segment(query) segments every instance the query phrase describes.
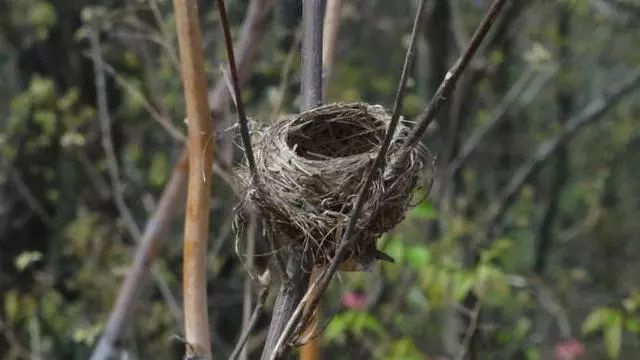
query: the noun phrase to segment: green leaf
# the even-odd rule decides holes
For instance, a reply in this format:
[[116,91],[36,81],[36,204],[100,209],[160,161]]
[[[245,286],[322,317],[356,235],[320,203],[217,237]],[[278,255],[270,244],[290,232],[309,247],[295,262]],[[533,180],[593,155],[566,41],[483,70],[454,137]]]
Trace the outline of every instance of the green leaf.
[[20,254],[16,257],[15,262],[16,267],[19,271],[23,271],[32,264],[42,259],[42,253],[35,251],[28,251]]
[[406,254],[406,260],[412,267],[417,269],[424,268],[430,261],[430,254],[428,249],[424,246],[414,246],[409,248]]
[[610,322],[605,329],[604,334],[605,347],[610,358],[614,359],[618,358],[620,353],[622,341],[622,317],[619,312],[615,312],[610,320]]
[[626,319],[626,323],[625,326],[628,331],[635,333],[640,333],[640,319],[634,317],[630,317]]
[[601,329],[608,323],[611,313],[615,310],[608,308],[604,307],[595,310],[590,313],[585,320],[582,327],[582,332],[586,335]]
[[423,201],[410,212],[410,217],[419,219],[432,220],[437,218],[437,212],[431,203],[427,201]]

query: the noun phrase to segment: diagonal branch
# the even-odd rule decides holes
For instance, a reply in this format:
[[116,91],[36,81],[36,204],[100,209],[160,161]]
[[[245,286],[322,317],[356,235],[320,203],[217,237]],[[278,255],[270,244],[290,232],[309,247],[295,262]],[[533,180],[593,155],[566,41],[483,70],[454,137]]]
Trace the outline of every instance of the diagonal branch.
[[395,168],[401,164],[405,163],[409,156],[412,150],[421,140],[428,127],[435,118],[441,108],[451,95],[459,78],[468,65],[502,9],[508,0],[495,0],[492,4],[478,28],[472,37],[464,52],[445,76],[428,106],[418,118],[418,124],[414,127],[404,143],[403,150],[398,158],[392,166],[395,174]]
[[584,127],[597,121],[612,107],[640,86],[640,69],[626,76],[626,80],[612,90],[609,94],[593,100],[589,104],[582,112],[567,121],[567,122],[559,133],[539,146],[532,157],[516,171],[502,193],[490,214],[487,228],[490,234],[494,232],[506,212],[514,202],[518,194],[524,185],[544,164],[558,148],[578,134]]
[[232,84],[234,92],[235,103],[237,110],[241,136],[245,154],[254,184],[258,184],[258,180],[256,169],[255,160],[251,143],[248,121],[244,110],[244,106],[241,95],[240,84],[231,35],[225,4],[224,0],[218,0],[218,9],[221,20],[224,33],[226,49],[232,78]]

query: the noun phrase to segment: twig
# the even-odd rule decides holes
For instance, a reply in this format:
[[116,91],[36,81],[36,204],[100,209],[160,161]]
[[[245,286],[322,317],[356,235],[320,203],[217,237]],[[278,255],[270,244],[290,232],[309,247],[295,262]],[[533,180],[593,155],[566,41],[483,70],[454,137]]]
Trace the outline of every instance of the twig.
[[188,150],[189,168],[184,233],[183,280],[184,315],[185,321],[186,359],[210,359],[211,355],[207,301],[206,258],[209,229],[209,203],[212,179],[210,175],[213,157],[212,124],[207,106],[206,79],[204,68],[197,2],[193,0],[173,0],[180,56],[181,71],[188,123]]
[[232,84],[234,92],[235,103],[238,114],[238,119],[242,142],[254,185],[257,185],[259,181],[257,174],[253,150],[251,144],[250,133],[247,118],[244,109],[240,88],[240,84],[230,30],[224,0],[218,0],[218,9],[224,33],[226,49],[232,78]]
[[411,131],[403,145],[403,150],[398,158],[392,166],[393,169],[406,162],[413,148],[419,143],[431,122],[432,122],[442,106],[448,99],[455,88],[456,83],[476,52],[507,0],[495,0],[492,4],[478,28],[472,37],[466,49],[456,62],[454,66],[448,71],[427,107],[419,117],[418,123]]
[[24,181],[18,169],[14,168],[3,160],[1,160],[2,169],[4,173],[9,174],[9,179],[15,188],[17,192],[23,199],[32,212],[38,216],[46,226],[53,229],[55,227],[55,223],[53,219],[46,210],[43,204],[41,204],[28,186]]
[[314,108],[322,104],[322,63],[323,21],[323,17],[325,4],[325,0],[305,0],[303,3],[303,28],[301,78],[301,85],[302,91],[301,110],[304,111]]
[[463,340],[457,353],[455,359],[458,360],[463,360],[465,356],[466,352],[478,326],[478,323],[481,306],[481,302],[477,300],[474,307],[471,311],[469,315],[470,320],[469,325],[466,330]]
[[576,135],[586,126],[595,122],[611,108],[627,95],[640,87],[640,69],[625,76],[626,80],[612,90],[609,94],[593,100],[584,108],[582,112],[567,121],[560,132],[550,139],[541,144],[535,151],[533,156],[516,171],[500,196],[489,215],[487,223],[488,235],[495,232],[499,223],[506,212],[514,202],[516,197],[524,185],[531,177],[550,157],[560,146]]
[[[102,133],[102,144],[106,155],[112,190],[112,194],[120,215],[123,219],[130,235],[141,247],[145,246],[148,233],[142,234],[123,198],[119,171],[111,134],[111,120],[108,109],[104,63],[101,53],[99,38],[97,32],[93,31],[90,35],[94,65],[97,101]],[[96,360],[106,359],[112,351],[113,345],[121,330],[121,325],[128,313],[128,309],[132,306],[132,298],[127,297],[119,297],[102,336],[96,348],[92,354],[91,359]],[[163,278],[157,271],[152,271],[155,280],[158,284],[165,299],[170,308],[177,308],[175,299],[165,290],[169,288]],[[122,294],[132,294],[136,292],[137,288],[127,286],[126,282],[121,290]],[[178,309],[177,320],[181,319]],[[137,253],[134,263],[139,259]],[[132,273],[133,278],[137,275]]]
[[[493,112],[490,120],[478,128],[469,138],[464,144],[459,154],[451,162],[443,173],[443,183],[447,183],[452,178],[462,165],[476,149],[481,142],[489,132],[497,126],[505,117],[504,115],[510,111],[514,104],[532,81],[534,72],[530,70],[524,72],[505,96],[503,100],[500,104]],[[555,73],[557,69],[555,68],[541,75],[542,83],[546,83]],[[538,89],[542,90],[542,85]]]
[[296,31],[295,39],[292,43],[282,66],[277,94],[277,99],[274,105],[269,118],[270,122],[276,122],[279,114],[281,113],[286,92],[287,87],[289,83],[289,79],[293,65],[294,59],[301,42],[301,31]]
[[267,295],[268,289],[268,284],[262,286],[263,287],[258,297],[258,300],[252,314],[250,319],[244,328],[241,335],[236,344],[232,353],[229,358],[229,360],[235,360],[239,354],[244,348],[247,341],[251,332],[255,326],[259,317],[262,312]]
[[[243,304],[243,315],[242,320],[243,328],[248,327],[251,315],[252,299],[252,282],[255,262],[254,260],[256,240],[256,234],[258,219],[258,215],[254,212],[249,213],[249,224],[247,228],[246,235],[247,242],[246,249],[246,255],[247,259],[246,263],[247,271],[249,276],[246,276],[244,280],[244,286],[243,293],[244,291]],[[241,359],[245,360],[249,357],[244,349],[241,354]]]
[[[236,47],[238,75],[240,83],[244,82],[246,76],[258,50],[260,49],[259,43],[264,31],[264,24],[268,14],[273,4],[273,0],[252,0],[246,13],[238,43]],[[229,94],[228,89],[224,81],[219,81],[213,89],[209,93],[209,101],[212,105],[212,112],[221,112],[229,100]]]
[[[136,250],[133,262],[130,269],[127,273],[120,289],[114,306],[111,311],[104,331],[98,343],[91,356],[91,360],[102,360],[108,358],[127,321],[132,310],[135,299],[150,267],[154,260],[159,243],[169,234],[169,228],[171,221],[184,203],[187,173],[187,151],[185,146],[161,195],[154,213],[147,222],[141,239]],[[263,32],[264,19],[272,4],[271,0],[253,0],[246,15],[239,47],[244,50],[239,52],[238,60],[240,80],[242,81],[254,59],[255,52],[259,47],[255,45]],[[212,112],[216,112],[225,107],[229,100],[224,82],[219,80],[214,89],[210,94],[210,100]],[[218,166],[214,163],[214,170]]]
[[322,55],[323,79],[323,90],[325,101],[326,97],[327,85],[330,78],[333,67],[335,56],[335,51],[341,20],[340,15],[341,17],[342,0],[327,0],[326,8],[323,31],[323,51]]
[[[407,51],[396,95],[392,116],[382,144],[357,198],[356,203],[351,213],[347,229],[328,267],[317,280],[309,288],[307,294],[312,293],[306,304],[307,309],[298,324],[297,333],[301,326],[306,325],[311,317],[322,295],[326,289],[342,258],[353,242],[354,238],[353,234],[365,200],[365,194],[373,181],[385,167],[386,155],[400,118],[400,113],[409,72],[413,63],[416,35],[422,17],[425,0],[420,0],[413,25],[410,44]],[[282,334],[274,352],[272,359],[288,337],[296,317],[292,317],[291,325]],[[300,308],[305,305],[301,302],[297,307]],[[297,309],[297,313],[301,312]]]
[[[111,187],[111,192],[120,216],[123,220],[130,237],[137,243],[141,242],[142,233],[125,201],[123,193],[123,185],[120,178],[120,170],[115,151],[111,129],[112,120],[109,112],[106,85],[106,76],[105,63],[102,55],[102,51],[97,30],[91,33],[90,38],[95,75],[98,115],[101,127],[102,137],[101,135],[102,144],[105,154]],[[164,278],[158,270],[152,269],[152,275],[174,318],[179,324],[182,320],[180,313],[179,307]]]
[[163,116],[151,103],[140,90],[139,90],[121,75],[108,63],[104,63],[104,68],[107,73],[111,75],[122,88],[133,96],[138,98],[141,102],[142,107],[148,112],[150,116],[162,126],[170,136],[181,143],[186,143],[186,137],[183,132],[176,128],[167,117]]

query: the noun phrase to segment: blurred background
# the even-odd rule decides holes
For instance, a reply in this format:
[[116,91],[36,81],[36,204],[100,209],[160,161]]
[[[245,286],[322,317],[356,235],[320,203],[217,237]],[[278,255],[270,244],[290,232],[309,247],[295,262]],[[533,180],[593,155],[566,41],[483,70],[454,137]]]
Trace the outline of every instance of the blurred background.
[[[636,0],[511,0],[423,142],[438,158],[431,192],[416,194],[416,204],[399,227],[379,240],[379,247],[396,259],[396,264],[383,263],[366,273],[342,273],[335,279],[322,304],[321,358],[329,359],[634,359],[640,357],[640,5]],[[172,5],[169,0],[0,0],[0,359],[86,359],[102,333],[143,231],[180,157],[186,131]],[[243,323],[244,293],[254,289],[233,247],[232,212],[237,200],[230,177],[242,155],[235,143],[234,115],[220,67],[226,63],[222,33],[214,1],[200,1],[201,24],[216,135],[216,167],[212,200],[209,264],[209,307],[214,358],[225,358],[232,350]],[[362,101],[391,108],[416,6],[416,1],[342,0],[332,70],[326,72],[326,102]],[[299,109],[299,0],[254,1],[266,15],[245,50],[243,95],[255,129]],[[175,205],[173,220],[157,246],[152,274],[143,282],[118,344],[117,359],[176,359],[181,357],[181,256],[182,208]],[[403,114],[411,121],[421,112],[469,39],[491,1],[485,0],[428,0]],[[229,0],[228,5],[234,36],[239,38],[250,0]],[[248,344],[250,358],[259,355],[270,317],[263,315]],[[257,252],[266,251],[258,236]]]

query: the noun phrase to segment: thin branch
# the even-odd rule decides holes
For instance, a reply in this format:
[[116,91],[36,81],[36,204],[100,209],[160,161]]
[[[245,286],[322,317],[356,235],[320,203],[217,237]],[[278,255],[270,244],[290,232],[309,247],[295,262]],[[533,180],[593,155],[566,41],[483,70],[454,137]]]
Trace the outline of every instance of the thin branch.
[[[375,179],[383,172],[386,161],[386,155],[400,118],[400,114],[409,73],[412,66],[415,50],[416,34],[422,18],[425,0],[420,0],[412,29],[410,45],[407,51],[396,95],[392,116],[382,144],[379,150],[374,163],[369,171],[352,211],[347,229],[328,267],[317,280],[310,287],[307,293],[312,293],[306,304],[307,311],[303,315],[296,332],[299,332],[300,328],[308,323],[322,295],[326,289],[340,262],[354,240],[354,233],[365,199],[365,194]],[[272,357],[277,353],[278,347],[283,345],[292,327],[284,330]],[[292,317],[291,327],[296,319]],[[305,306],[301,303],[297,307]]]
[[505,4],[508,0],[494,0],[478,28],[472,37],[465,51],[458,59],[453,67],[448,71],[428,106],[419,117],[418,124],[414,127],[404,143],[402,153],[391,167],[395,168],[406,162],[412,150],[421,140],[429,125],[435,118],[440,109],[449,98],[454,89],[457,82],[463,72],[469,64],[474,55]]
[[244,151],[249,167],[254,184],[258,184],[258,179],[253,151],[252,147],[248,122],[244,109],[240,88],[240,84],[233,46],[227,14],[224,0],[218,0],[218,9],[224,33],[226,49],[232,78],[232,84],[234,92],[235,103],[238,114],[238,119]]
[[[301,111],[309,110],[322,104],[322,58],[323,20],[325,0],[306,0],[302,2],[303,7],[302,12],[303,18],[301,80]],[[297,306],[299,306],[307,288],[309,276],[303,269],[304,256],[301,250],[290,246],[285,271],[281,271],[281,283],[274,307],[273,313],[261,359],[275,358],[279,352],[281,336]],[[277,266],[281,266],[281,261],[277,259]],[[270,234],[273,238],[276,234]]]
[[469,316],[470,320],[469,324],[465,332],[463,340],[457,353],[455,357],[456,360],[463,360],[466,354],[476,330],[478,327],[478,322],[480,314],[481,306],[481,302],[477,300],[475,306],[470,312]]
[[326,98],[327,85],[332,73],[335,56],[335,51],[341,20],[341,16],[342,0],[327,0],[323,31],[322,63],[323,71],[323,92],[325,93],[324,98]]
[[305,111],[322,105],[322,61],[323,21],[323,17],[325,5],[325,0],[305,0],[303,3],[303,28],[301,78],[302,97],[301,106],[301,110]]
[[[96,29],[90,35],[91,51],[94,64],[95,80],[98,114],[102,134],[101,135],[102,144],[105,154],[111,187],[111,193],[121,218],[124,222],[130,237],[137,243],[141,242],[142,233],[133,215],[124,198],[123,191],[124,187],[120,178],[120,170],[117,159],[111,130],[112,120],[108,107],[108,103],[106,83],[106,66],[102,55],[102,51],[98,33]],[[179,324],[182,320],[177,302],[163,276],[156,270],[152,270],[152,275],[172,314]]]
[[578,134],[584,127],[595,122],[627,95],[636,90],[640,85],[640,69],[625,76],[626,79],[606,95],[592,101],[576,116],[568,120],[560,132],[552,138],[541,144],[535,151],[533,156],[516,171],[502,193],[489,215],[488,226],[489,233],[493,233],[507,211],[514,202],[518,194],[524,185],[544,164],[558,148]]
[[173,0],[179,48],[181,71],[188,123],[188,151],[189,167],[184,232],[183,273],[183,289],[186,349],[185,359],[210,359],[211,355],[207,300],[207,266],[206,259],[209,230],[209,203],[212,183],[211,168],[213,161],[213,144],[212,125],[207,104],[207,88],[198,15],[198,9],[196,0]]
[[[254,212],[249,213],[249,224],[247,228],[246,235],[247,242],[246,249],[246,255],[247,259],[246,263],[247,271],[249,276],[246,276],[244,280],[243,313],[242,319],[243,329],[249,326],[251,316],[252,298],[252,281],[255,262],[255,257],[256,233],[258,221],[258,215]],[[244,360],[248,359],[248,355],[245,348],[242,352],[240,357]]]
[[[238,76],[240,83],[244,82],[257,53],[260,48],[259,44],[264,32],[265,21],[270,10],[273,4],[273,0],[252,0],[246,13],[240,34],[239,40],[236,47]],[[209,102],[213,113],[222,112],[229,100],[229,94],[228,89],[224,81],[219,81],[213,89],[209,93]]]
[[258,297],[258,300],[251,316],[248,322],[244,328],[241,335],[236,344],[232,353],[229,358],[229,360],[235,360],[244,348],[247,341],[261,314],[266,300],[268,289],[268,284],[264,285]]
[[[498,107],[494,110],[490,119],[476,130],[463,145],[460,152],[456,158],[452,160],[444,172],[443,181],[445,184],[451,179],[469,157],[477,148],[489,132],[502,122],[508,112],[513,110],[513,106],[528,87],[532,83],[534,72],[530,70],[523,73],[506,95]],[[546,83],[555,73],[557,68],[550,70],[540,76],[542,84]],[[544,87],[540,85],[537,89],[539,91]]]
[[[101,360],[109,358],[113,350],[114,345],[121,333],[125,322],[133,306],[135,297],[139,290],[139,285],[151,264],[155,254],[156,245],[161,236],[168,232],[170,222],[178,208],[174,205],[182,197],[186,179],[185,175],[186,159],[186,154],[176,167],[170,180],[166,186],[155,212],[151,219],[147,223],[144,233],[140,235],[137,226],[129,228],[131,235],[138,244],[132,267],[126,276],[104,331],[98,343],[91,356],[90,360]],[[153,271],[155,281],[164,281],[163,277]],[[99,101],[99,108],[106,105],[106,101]],[[118,196],[119,190],[114,192],[114,196]],[[99,55],[96,59],[100,63]],[[99,95],[103,90],[98,90]],[[97,71],[99,77],[101,72]]]

